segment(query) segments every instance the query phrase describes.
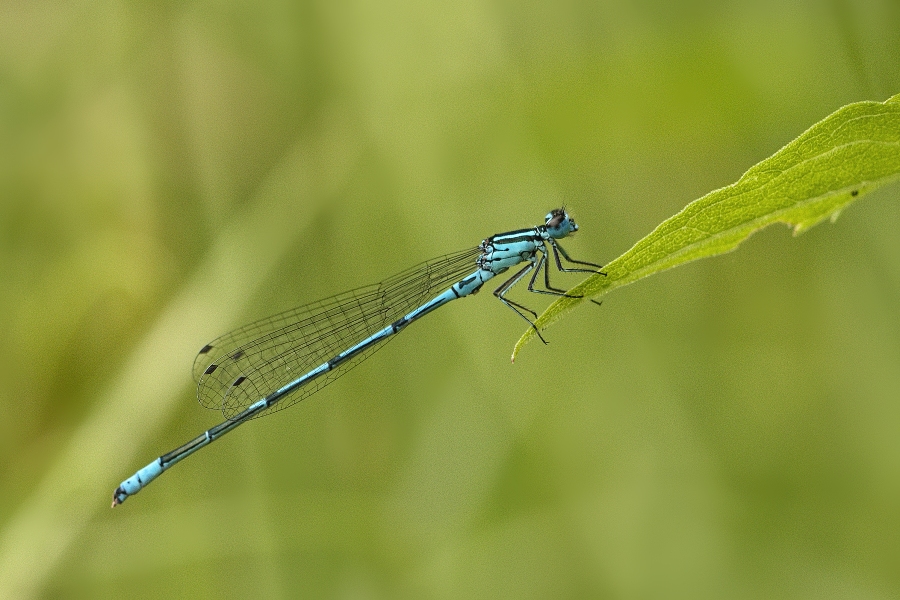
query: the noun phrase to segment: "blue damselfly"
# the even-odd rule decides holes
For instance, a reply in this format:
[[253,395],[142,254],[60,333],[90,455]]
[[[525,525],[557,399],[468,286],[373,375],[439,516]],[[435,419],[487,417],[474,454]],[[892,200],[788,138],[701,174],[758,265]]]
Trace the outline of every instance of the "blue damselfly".
[[[527,289],[531,292],[561,296],[566,292],[550,285],[549,258],[551,252],[558,271],[600,273],[601,265],[571,259],[557,241],[579,229],[564,209],[555,209],[546,216],[545,225],[493,235],[476,247],[425,262],[376,284],[346,292],[247,325],[220,337],[203,347],[195,359],[193,373],[198,385],[198,399],[203,406],[221,410],[227,420],[176,449],[156,459],[123,482],[114,492],[113,507],[135,494],[171,466],[251,419],[283,409],[308,397],[353,368],[414,321],[450,301],[476,293],[485,282],[519,264],[525,265],[494,291],[494,295],[531,325],[541,340],[546,343],[529,315],[536,318],[535,312],[505,296],[509,289],[532,272]],[[544,289],[533,287],[542,268]],[[565,268],[561,261],[590,268]]]

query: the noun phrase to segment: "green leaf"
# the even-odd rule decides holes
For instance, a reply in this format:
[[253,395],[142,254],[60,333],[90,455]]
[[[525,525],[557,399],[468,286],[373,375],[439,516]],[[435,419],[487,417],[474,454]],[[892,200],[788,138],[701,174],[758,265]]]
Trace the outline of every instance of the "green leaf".
[[[665,221],[628,251],[605,266],[606,276],[594,275],[568,291],[573,298],[563,297],[551,304],[535,323],[541,331],[581,303],[648,276],[697,259],[732,251],[753,233],[773,223],[780,222],[793,226],[796,235],[829,218],[834,221],[842,210],[857,199],[900,176],[900,97],[899,93],[883,103],[865,101],[847,105],[817,123],[773,155],[749,169],[736,183],[714,191],[688,204],[682,211]],[[512,356],[513,361],[522,348],[535,334],[535,329],[528,329],[516,344]]]

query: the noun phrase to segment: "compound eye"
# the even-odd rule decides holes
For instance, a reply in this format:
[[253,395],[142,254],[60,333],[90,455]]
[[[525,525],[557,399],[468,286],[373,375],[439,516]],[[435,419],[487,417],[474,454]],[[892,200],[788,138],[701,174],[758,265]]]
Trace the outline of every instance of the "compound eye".
[[566,218],[565,214],[561,213],[554,214],[548,215],[547,227],[554,229],[558,227],[563,223]]
[[545,218],[545,222],[549,224],[550,220],[553,218],[553,214],[552,213],[548,213]]

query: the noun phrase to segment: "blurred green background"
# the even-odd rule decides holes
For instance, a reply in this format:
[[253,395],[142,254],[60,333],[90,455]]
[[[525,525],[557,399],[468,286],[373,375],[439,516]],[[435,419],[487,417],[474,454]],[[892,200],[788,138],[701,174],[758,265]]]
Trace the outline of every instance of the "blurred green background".
[[[726,184],[843,104],[900,93],[900,4],[894,0],[807,2],[323,2],[6,2],[0,13],[0,598],[199,598],[897,598],[900,583],[900,186],[889,186],[797,239],[781,226],[757,234],[736,252],[652,277],[571,314],[509,365],[509,354],[524,324],[487,293],[452,305],[416,324],[360,368],[299,406],[245,426],[177,467],[123,506],[109,510],[112,489],[137,468],[222,420],[195,403],[189,367],[203,343],[243,322],[380,279],[427,258],[476,244],[491,233],[539,224],[548,209],[565,203],[582,229],[566,247],[575,257],[604,263],[618,255],[691,200]],[[540,309],[544,299],[521,292],[516,298]]]

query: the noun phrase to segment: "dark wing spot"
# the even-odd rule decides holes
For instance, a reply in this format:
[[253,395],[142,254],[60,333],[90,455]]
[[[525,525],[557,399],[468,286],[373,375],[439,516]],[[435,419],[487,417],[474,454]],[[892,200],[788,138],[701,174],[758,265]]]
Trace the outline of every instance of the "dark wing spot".
[[218,365],[214,363],[210,364],[204,372],[204,375],[208,375],[212,373],[217,369]]
[[235,361],[239,359],[245,355],[245,353],[243,350],[239,350],[232,354],[230,358]]
[[241,376],[236,379],[232,385],[232,387],[235,387],[239,385],[244,381],[246,380],[246,376]]
[[202,347],[198,353],[200,355],[208,353],[214,347],[211,345],[207,344],[203,348]]

